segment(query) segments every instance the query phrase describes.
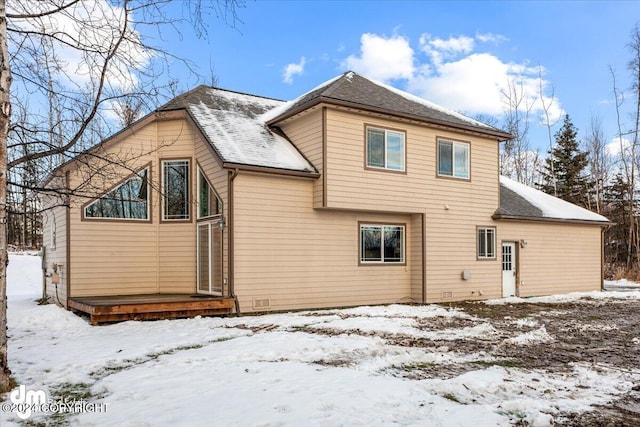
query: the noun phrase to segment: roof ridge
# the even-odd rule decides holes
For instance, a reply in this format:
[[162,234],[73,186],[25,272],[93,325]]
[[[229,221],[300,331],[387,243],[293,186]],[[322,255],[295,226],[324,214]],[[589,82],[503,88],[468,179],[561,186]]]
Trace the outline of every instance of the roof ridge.
[[327,88],[320,93],[320,96],[326,96],[331,97],[331,94],[335,91],[336,91],[338,87],[344,83],[345,79],[351,80],[348,76],[349,74],[352,76],[356,74],[352,71],[348,71],[344,73],[338,78],[331,82],[327,85]]
[[[166,106],[172,103],[174,103],[182,99],[183,99],[201,89],[204,88],[208,87],[208,86],[204,84],[200,84],[195,87],[172,98],[160,106],[156,108],[156,111],[160,111],[164,110]],[[178,109],[182,109],[180,108],[175,108]]]
[[212,89],[217,90],[233,93],[241,95],[248,96],[270,100],[282,102],[287,102],[287,101],[280,99],[267,96],[254,94],[225,88],[215,86],[201,85],[207,87],[208,89]]

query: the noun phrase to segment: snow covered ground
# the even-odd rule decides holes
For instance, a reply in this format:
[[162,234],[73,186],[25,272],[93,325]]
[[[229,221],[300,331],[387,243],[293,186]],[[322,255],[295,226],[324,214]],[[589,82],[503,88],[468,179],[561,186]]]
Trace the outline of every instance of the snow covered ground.
[[[488,355],[456,352],[456,339],[503,340],[511,345],[533,345],[555,339],[530,319],[514,319],[514,325],[534,328],[505,338],[485,322],[470,326],[430,328],[431,321],[471,322],[474,317],[462,311],[434,305],[418,306],[397,305],[231,318],[202,318],[148,322],[128,322],[98,327],[54,305],[37,306],[34,301],[41,295],[40,259],[36,256],[11,254],[9,268],[9,306],[10,365],[16,381],[28,390],[44,390],[50,399],[77,398],[104,411],[53,415],[33,412],[29,420],[50,424],[88,426],[419,426],[508,426],[520,421],[521,425],[550,426],[561,412],[585,411],[629,391],[640,379],[640,370],[622,372],[614,367],[575,363],[565,373],[492,364]],[[409,378],[413,368],[446,366],[453,363],[470,363],[478,367],[448,378]],[[398,345],[397,340],[385,339],[388,334],[452,343],[433,348]],[[640,291],[587,294],[599,298],[640,299]],[[21,425],[15,412],[0,411],[0,426]],[[584,294],[547,298],[543,301],[579,300]],[[1,407],[8,410],[11,400],[7,396]],[[518,300],[493,300],[493,303],[514,303]]]

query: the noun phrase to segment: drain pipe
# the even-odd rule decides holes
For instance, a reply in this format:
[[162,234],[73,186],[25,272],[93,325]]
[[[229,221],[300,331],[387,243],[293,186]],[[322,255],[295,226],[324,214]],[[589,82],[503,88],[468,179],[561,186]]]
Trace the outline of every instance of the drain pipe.
[[236,315],[241,316],[239,301],[234,289],[234,213],[234,203],[233,196],[234,194],[233,183],[239,172],[238,168],[233,169],[235,170],[229,172],[228,187],[228,238],[229,252],[228,256],[229,264],[229,292],[234,301]]

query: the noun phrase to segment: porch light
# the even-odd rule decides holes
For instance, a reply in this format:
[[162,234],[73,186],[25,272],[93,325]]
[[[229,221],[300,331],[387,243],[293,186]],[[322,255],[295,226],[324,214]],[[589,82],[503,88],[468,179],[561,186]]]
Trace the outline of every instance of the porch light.
[[221,218],[217,223],[218,226],[221,231],[223,231],[226,225],[225,219],[223,218]]
[[524,239],[520,240],[520,247],[522,248],[526,248],[528,244],[529,243],[525,240]]

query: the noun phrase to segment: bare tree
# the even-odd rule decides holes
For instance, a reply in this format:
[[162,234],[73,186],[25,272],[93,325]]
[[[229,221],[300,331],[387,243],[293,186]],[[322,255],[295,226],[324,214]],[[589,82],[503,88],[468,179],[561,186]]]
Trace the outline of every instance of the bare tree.
[[590,127],[584,141],[585,150],[588,154],[588,168],[591,176],[590,183],[590,188],[584,190],[589,193],[588,202],[588,208],[600,214],[604,213],[605,193],[605,188],[609,180],[612,166],[611,157],[607,151],[606,138],[603,129],[601,118],[591,115]]
[[6,167],[7,161],[7,138],[11,113],[10,88],[12,79],[9,66],[9,61],[7,35],[7,29],[6,8],[4,0],[0,0],[0,392],[7,392],[10,388],[11,371],[8,366],[7,323],[7,316],[6,269],[8,262],[8,247],[6,239],[7,234],[6,229],[7,171]]
[[507,89],[502,91],[502,96],[504,104],[505,120],[505,130],[514,136],[513,140],[505,142],[501,154],[501,174],[514,178],[519,182],[525,183],[529,181],[529,176],[530,172],[529,168],[531,152],[529,146],[529,116],[534,104],[526,90],[522,81],[518,82],[510,80],[507,85]]
[[[544,124],[547,129],[548,141],[548,152],[552,154],[554,147],[554,139],[552,135],[552,128],[557,124],[560,119],[558,116],[553,122],[550,112],[555,100],[555,88],[551,84],[551,94],[549,97],[545,96],[544,83],[542,76],[542,67],[538,66],[539,97],[541,102],[544,115]],[[557,180],[554,163],[551,161],[550,173],[554,191],[554,196],[558,196],[557,187]]]
[[[635,205],[636,182],[635,177],[637,167],[638,157],[637,155],[638,139],[640,131],[640,27],[636,24],[632,32],[631,39],[627,46],[631,54],[631,59],[628,64],[628,68],[631,73],[632,80],[631,91],[633,95],[633,105],[631,115],[632,124],[630,131],[626,133],[632,138],[630,142],[632,155],[630,160],[631,168],[630,190],[632,193],[630,199],[634,207]],[[630,226],[630,236],[633,236],[632,243],[634,247],[635,257],[634,261],[636,266],[640,265],[640,235],[638,222],[634,210],[631,209],[633,219]]]
[[[53,0],[9,2],[8,10],[4,0],[0,0],[0,392],[9,390],[10,372],[7,363],[6,309],[7,219],[7,185],[33,190],[32,185],[20,178],[20,174],[11,174],[15,181],[8,181],[9,171],[20,168],[31,162],[40,170],[48,170],[93,145],[117,126],[130,123],[165,95],[171,95],[173,78],[168,63],[180,61],[186,70],[195,73],[191,63],[153,44],[162,41],[162,31],[177,31],[181,21],[189,21],[195,33],[203,37],[207,35],[206,26],[210,13],[234,26],[237,21],[236,9],[243,6],[242,0],[188,1],[181,3],[186,18],[171,16],[170,0]],[[126,152],[115,158],[99,158],[92,169],[94,173],[126,166]],[[113,119],[114,106],[124,106],[121,124]],[[100,155],[99,151],[93,154],[85,153],[82,161],[96,160]],[[12,107],[21,115],[12,117]],[[150,31],[156,31],[155,37],[150,36]]]

